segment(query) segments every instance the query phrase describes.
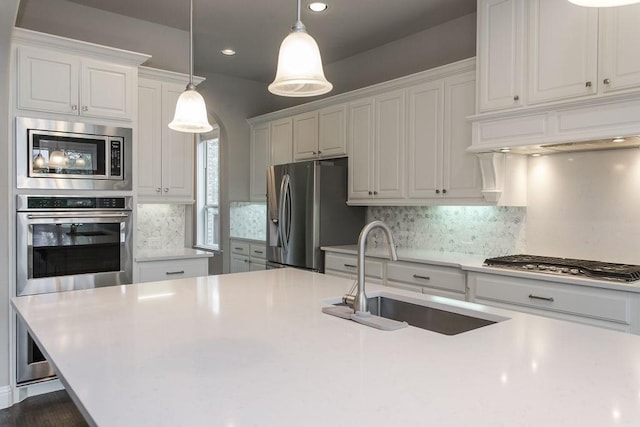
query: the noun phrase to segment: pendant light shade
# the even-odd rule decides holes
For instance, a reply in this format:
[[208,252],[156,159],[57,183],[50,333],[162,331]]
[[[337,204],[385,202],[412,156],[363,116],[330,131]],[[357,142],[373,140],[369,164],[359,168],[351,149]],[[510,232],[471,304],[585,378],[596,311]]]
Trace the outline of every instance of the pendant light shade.
[[190,29],[189,82],[185,90],[178,99],[176,104],[176,108],[173,120],[167,125],[170,129],[181,132],[198,133],[210,132],[214,128],[209,124],[207,114],[205,101],[201,95],[197,92],[193,83],[193,0],[190,0]]
[[608,7],[621,6],[628,5],[636,3],[640,3],[640,0],[569,0],[570,2],[580,6],[591,7]]
[[306,31],[304,24],[300,20],[300,1],[298,0],[298,19],[292,30],[282,43],[279,52],[277,70],[275,80],[268,87],[269,91],[279,96],[301,97],[321,95],[332,90],[333,86],[324,76],[321,57],[317,43]]

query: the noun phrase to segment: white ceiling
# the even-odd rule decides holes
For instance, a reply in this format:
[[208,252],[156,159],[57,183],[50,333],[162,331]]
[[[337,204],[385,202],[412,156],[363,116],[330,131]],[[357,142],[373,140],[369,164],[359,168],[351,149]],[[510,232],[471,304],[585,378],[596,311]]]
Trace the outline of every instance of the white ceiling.
[[[207,71],[267,82],[274,78],[279,45],[296,20],[296,0],[194,0],[194,67],[196,73]],[[302,20],[308,31],[318,42],[325,65],[334,62],[476,11],[476,0],[327,0],[330,9],[321,14],[311,12],[306,6],[311,0],[302,0]],[[184,30],[189,29],[189,0],[69,0],[75,3]],[[225,57],[218,52],[228,46],[238,51],[235,57]]]

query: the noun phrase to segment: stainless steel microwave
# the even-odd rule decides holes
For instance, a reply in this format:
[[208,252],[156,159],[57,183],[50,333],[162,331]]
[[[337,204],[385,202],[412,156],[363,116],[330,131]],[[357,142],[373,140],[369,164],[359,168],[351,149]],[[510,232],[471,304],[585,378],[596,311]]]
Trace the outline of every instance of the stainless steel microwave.
[[16,154],[17,188],[40,189],[116,190],[125,191],[132,189],[132,130],[128,128],[95,125],[62,121],[16,117]]

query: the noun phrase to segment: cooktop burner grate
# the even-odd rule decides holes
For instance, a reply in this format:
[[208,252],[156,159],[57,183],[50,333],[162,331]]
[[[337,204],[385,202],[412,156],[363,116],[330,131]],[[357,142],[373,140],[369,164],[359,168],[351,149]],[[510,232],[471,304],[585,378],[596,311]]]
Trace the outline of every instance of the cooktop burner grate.
[[623,264],[609,263],[596,261],[565,258],[548,257],[542,256],[520,254],[485,259],[485,265],[495,267],[507,268],[547,273],[579,275],[600,279],[629,282],[640,280],[640,265]]

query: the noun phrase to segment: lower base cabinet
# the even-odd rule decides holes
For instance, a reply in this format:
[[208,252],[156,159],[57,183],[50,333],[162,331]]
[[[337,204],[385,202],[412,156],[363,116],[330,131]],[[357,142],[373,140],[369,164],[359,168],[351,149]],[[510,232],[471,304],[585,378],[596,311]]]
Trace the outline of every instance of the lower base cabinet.
[[640,294],[631,292],[568,284],[500,275],[469,272],[467,278],[469,287],[473,294],[473,299],[476,303],[565,320],[626,332],[640,334]]
[[400,262],[389,262],[387,265],[386,284],[387,286],[405,289],[432,295],[442,296],[460,300],[467,300],[466,280],[465,273],[458,268],[416,263]]
[[[357,257],[353,255],[332,253],[325,253],[325,274],[355,280],[357,279]],[[383,280],[383,262],[370,258],[366,258],[365,263],[366,282],[381,284]]]
[[138,274],[139,282],[147,282],[179,279],[193,277],[208,276],[208,257],[200,257],[198,258],[191,258],[167,260],[161,260],[137,262]]
[[230,242],[231,251],[230,260],[230,273],[266,270],[266,245],[263,243],[238,239],[231,239]]

